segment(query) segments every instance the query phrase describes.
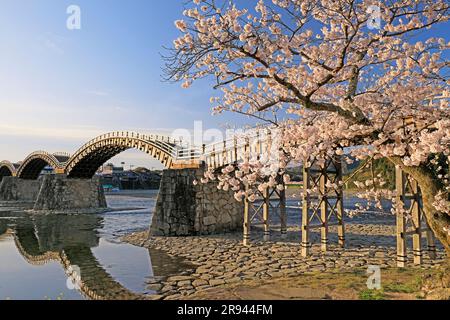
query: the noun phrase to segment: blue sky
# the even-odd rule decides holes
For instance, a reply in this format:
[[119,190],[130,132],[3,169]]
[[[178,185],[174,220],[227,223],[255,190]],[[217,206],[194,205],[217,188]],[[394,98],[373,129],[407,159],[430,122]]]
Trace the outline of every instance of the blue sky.
[[[209,99],[213,94],[210,81],[198,82],[187,91],[178,85],[161,82],[163,45],[169,46],[179,33],[174,26],[174,21],[181,18],[184,0],[38,0],[2,0],[0,9],[0,108],[1,112],[0,123],[0,160],[19,161],[33,151],[38,150],[74,152],[83,143],[100,134],[115,130],[132,130],[144,133],[151,132],[171,133],[174,128],[192,129],[196,120],[202,120],[205,128],[222,128],[226,123],[244,124],[248,119],[234,114],[211,116]],[[157,162],[138,152],[128,151],[113,160],[116,164],[122,161],[135,165],[156,166]],[[66,29],[67,7],[76,3],[81,9],[81,30],[70,30]],[[443,25],[430,31],[433,35],[448,37],[447,27]],[[239,4],[251,2],[239,0]]]
[[[74,152],[83,143],[99,134],[115,130],[132,130],[142,132],[170,132],[175,128],[193,129],[195,120],[203,120],[205,128],[220,127],[232,120],[242,119],[235,115],[211,116],[209,99],[213,93],[211,86],[198,83],[189,90],[182,89],[179,84],[170,84],[161,81],[163,44],[169,47],[178,34],[173,22],[181,17],[184,1],[140,0],[127,1],[113,0],[38,0],[2,0],[0,14],[1,27],[0,32],[0,109],[3,115],[0,119],[0,158],[15,161],[21,160],[32,151],[39,150]],[[129,151],[114,160],[131,164],[152,166],[157,164],[142,153]],[[66,29],[67,7],[76,3],[81,9],[81,30],[70,30]]]

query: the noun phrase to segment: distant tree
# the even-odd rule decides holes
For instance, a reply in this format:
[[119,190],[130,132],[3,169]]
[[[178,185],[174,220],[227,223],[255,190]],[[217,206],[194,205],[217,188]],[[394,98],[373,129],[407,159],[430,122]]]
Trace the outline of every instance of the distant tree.
[[348,172],[348,173],[345,177],[346,184],[351,188],[368,182],[368,186],[364,185],[363,189],[372,189],[374,180],[376,181],[376,186],[384,188],[391,190],[395,190],[395,165],[386,158],[372,160],[370,163],[364,162],[360,162],[353,170]]
[[[437,163],[443,159],[446,166],[449,162],[450,144],[450,123],[448,62],[444,53],[450,47],[445,39],[433,37],[423,39],[424,31],[449,20],[449,1],[435,0],[355,1],[351,0],[287,0],[257,1],[254,8],[238,8],[233,1],[195,0],[184,12],[185,20],[175,21],[176,27],[182,32],[168,55],[165,73],[168,80],[180,81],[186,89],[198,78],[212,77],[215,82],[214,87],[221,90],[220,96],[211,98],[215,112],[232,111],[262,118],[277,124],[283,131],[285,161],[291,160],[307,162],[312,158],[321,158],[335,154],[342,155],[344,148],[351,147],[351,155],[361,160],[386,158],[417,180],[422,190],[424,211],[432,229],[450,256],[450,232],[449,175]],[[235,190],[238,199],[244,194],[241,188],[243,182],[257,189],[264,173],[256,159],[236,167],[225,168],[220,176],[221,186]],[[270,116],[275,112],[288,114],[285,122],[278,122]],[[269,184],[276,185],[275,179],[269,177]],[[207,178],[215,178],[209,172]]]

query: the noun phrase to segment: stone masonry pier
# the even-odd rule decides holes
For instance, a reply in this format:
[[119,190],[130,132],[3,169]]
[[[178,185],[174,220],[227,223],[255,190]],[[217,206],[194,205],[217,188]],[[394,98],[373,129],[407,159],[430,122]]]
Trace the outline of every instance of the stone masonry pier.
[[203,169],[185,169],[181,170],[165,170],[162,177],[160,191],[158,195],[156,206],[150,230],[150,234],[154,236],[181,236],[198,235],[219,233],[236,230],[242,228],[243,222],[243,203],[237,202],[234,198],[232,191],[227,192],[217,189],[217,184],[213,183],[194,185],[194,181],[202,178],[204,173]]
[[36,211],[66,212],[93,213],[103,211],[107,208],[107,205],[104,193],[98,177],[90,179],[68,179],[66,175],[59,174],[55,175],[46,175],[41,178],[41,186],[33,210]]
[[0,185],[0,201],[29,202],[33,202],[36,200],[40,190],[41,182],[40,180],[27,180],[21,179],[17,177],[8,176],[3,178]]

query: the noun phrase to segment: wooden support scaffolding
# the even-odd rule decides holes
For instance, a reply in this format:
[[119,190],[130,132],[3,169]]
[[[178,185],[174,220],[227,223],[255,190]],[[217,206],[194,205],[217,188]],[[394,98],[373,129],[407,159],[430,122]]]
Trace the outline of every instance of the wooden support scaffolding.
[[[249,201],[248,190],[246,186],[246,194],[244,208],[244,236],[243,245],[250,245],[250,233],[251,225],[257,221],[261,222],[263,226],[263,237],[264,241],[270,241],[272,229],[270,223],[272,214],[277,214],[280,221],[280,226],[281,238],[286,238],[287,234],[287,218],[286,197],[285,188],[282,176],[280,174],[277,178],[277,184],[284,187],[280,191],[277,187],[269,188],[269,187],[262,191],[255,190],[255,201]],[[247,136],[245,139],[244,152],[244,160],[249,161],[251,154],[255,155],[259,158],[264,154],[266,154],[272,150],[272,135],[270,129],[263,140],[258,130],[255,141],[252,144]],[[236,146],[234,151],[236,160],[238,161]],[[237,145],[236,139],[233,145]]]
[[[345,231],[343,215],[344,211],[343,206],[343,192],[341,184],[342,178],[342,172],[341,159],[337,158],[333,159],[328,159],[321,165],[315,160],[311,162],[309,167],[303,166],[303,186],[302,209],[302,231],[301,254],[305,257],[309,255],[311,245],[310,240],[310,231],[314,229],[320,229],[321,241],[321,249],[323,252],[327,251],[329,242],[328,228],[330,224],[337,225],[338,233],[338,242],[341,247],[345,247]],[[329,186],[336,185],[337,189]],[[317,199],[317,203],[312,201]]]
[[406,267],[407,261],[407,236],[412,234],[413,250],[413,258],[414,264],[418,265],[422,264],[423,254],[422,241],[423,233],[426,234],[428,254],[431,259],[436,259],[436,251],[434,235],[429,227],[425,216],[422,210],[422,202],[420,190],[417,182],[401,170],[401,168],[396,168],[396,203],[401,206],[403,210],[398,210],[396,217],[397,235],[396,233],[397,243],[397,267]]
[[267,188],[261,192],[256,190],[256,201],[250,202],[247,195],[245,198],[244,209],[244,245],[249,245],[250,233],[251,224],[259,221],[262,225],[264,234],[263,237],[264,241],[270,241],[271,237],[272,229],[270,218],[273,214],[278,215],[280,222],[280,230],[282,239],[286,238],[287,234],[287,222],[286,201],[285,190],[279,190],[276,188]]

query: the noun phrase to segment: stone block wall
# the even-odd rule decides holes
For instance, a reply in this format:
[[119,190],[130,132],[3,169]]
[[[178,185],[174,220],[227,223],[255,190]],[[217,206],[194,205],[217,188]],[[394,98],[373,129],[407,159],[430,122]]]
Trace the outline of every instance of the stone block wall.
[[243,224],[243,203],[237,202],[234,197],[232,191],[227,192],[217,189],[217,183],[211,182],[207,184],[200,184],[194,185],[194,180],[200,180],[204,173],[203,169],[184,169],[182,170],[164,170],[162,177],[160,190],[159,192],[150,230],[150,236],[179,236],[202,235],[220,233],[241,229]]
[[28,202],[34,202],[38,195],[40,188],[40,181],[36,180],[26,180],[17,178],[17,177],[8,176],[3,178],[0,184],[0,201],[5,201]]
[[59,174],[55,175],[46,175],[42,177],[41,187],[36,201],[34,207],[33,211],[57,211],[66,212],[73,211],[74,213],[81,212],[96,212],[104,210],[107,206],[104,191],[97,176],[91,179],[69,179],[64,175]]

